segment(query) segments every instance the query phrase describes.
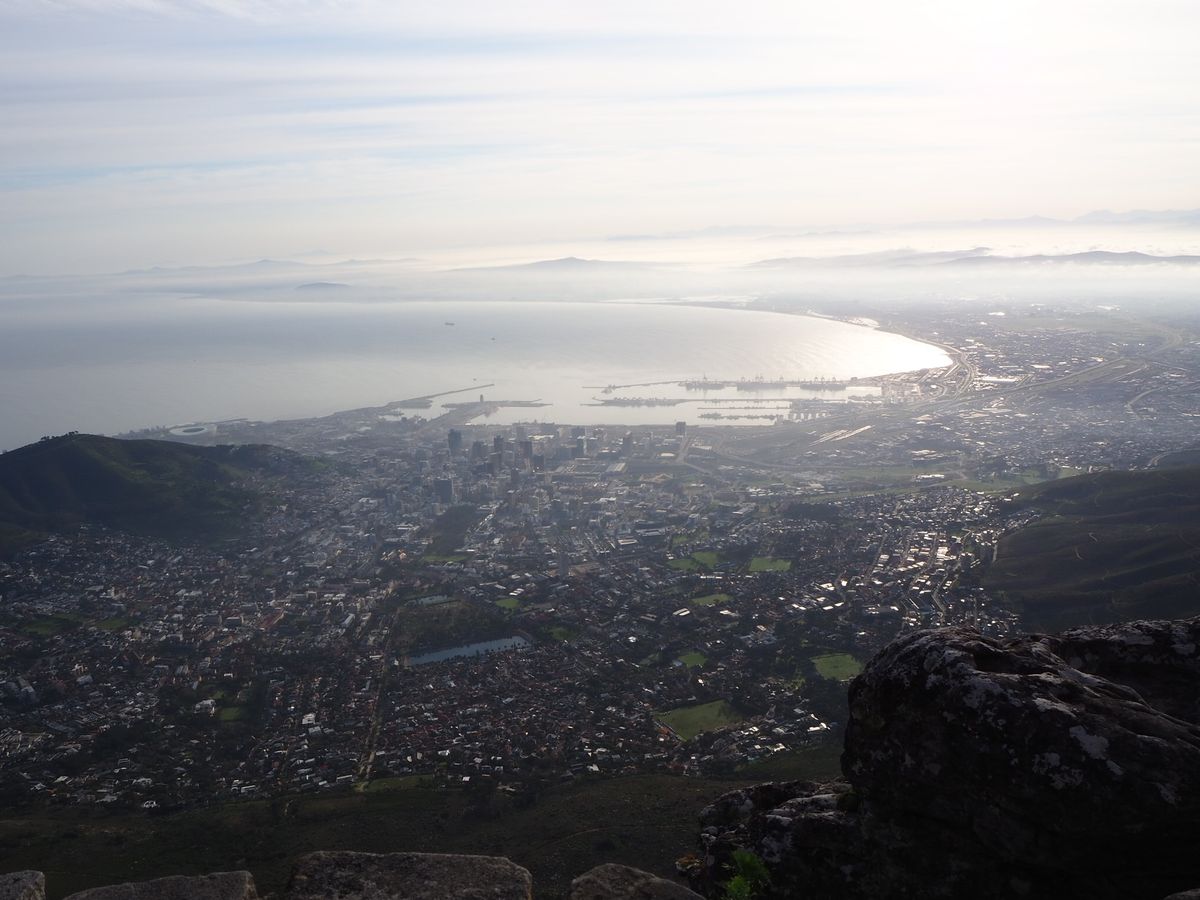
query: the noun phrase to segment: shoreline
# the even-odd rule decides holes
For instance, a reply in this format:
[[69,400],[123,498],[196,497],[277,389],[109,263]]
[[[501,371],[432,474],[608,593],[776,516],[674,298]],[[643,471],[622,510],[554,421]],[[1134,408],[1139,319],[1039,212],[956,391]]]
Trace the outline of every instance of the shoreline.
[[[653,299],[640,301],[620,301],[620,305],[639,306],[684,306],[696,308],[763,313],[813,318],[863,328],[911,341],[928,349],[935,349],[945,358],[939,365],[897,369],[875,374],[842,378],[829,377],[828,381],[842,383],[837,397],[828,395],[833,391],[821,387],[813,396],[794,397],[786,394],[797,388],[804,390],[810,386],[800,382],[815,384],[826,379],[796,375],[793,379],[781,376],[765,378],[759,373],[735,372],[733,378],[701,377],[684,375],[662,381],[682,386],[689,382],[712,381],[712,391],[728,390],[731,396],[733,388],[739,383],[751,384],[758,379],[770,385],[758,393],[770,393],[774,396],[761,398],[778,401],[783,404],[799,399],[836,403],[846,399],[845,391],[853,392],[855,388],[870,388],[873,392],[888,379],[916,372],[935,371],[953,366],[956,362],[957,351],[925,336],[912,333],[905,329],[887,326],[855,316],[830,315],[808,308],[792,310],[756,307],[742,300],[710,302]],[[68,430],[89,430],[121,437],[163,436],[167,438],[212,437],[227,430],[224,426],[236,423],[286,427],[286,423],[294,423],[373,415],[418,415],[429,420],[439,418],[435,405],[437,399],[449,394],[465,394],[490,388],[496,390],[494,381],[490,379],[483,384],[451,385],[449,390],[426,392],[400,399],[389,399],[383,403],[360,406],[332,404],[335,408],[282,416],[256,416],[252,410],[229,410],[230,414],[217,417],[167,420],[166,424],[142,425],[134,423],[105,428],[102,422],[92,423],[82,422],[68,412],[60,423],[52,422],[38,426],[37,430],[47,433]],[[551,402],[543,408],[548,414],[543,421],[550,421],[556,424],[583,424],[589,426],[659,427],[672,425],[678,417],[667,413],[653,421],[644,421],[644,416],[633,416],[631,422],[624,415],[604,416],[601,422],[581,408],[592,404],[583,400],[562,402],[561,413],[553,408],[561,404]],[[525,390],[531,386],[524,383],[504,392],[510,397],[503,405],[518,403],[535,396],[537,392]],[[723,427],[724,420],[706,420],[693,422],[695,427]],[[767,370],[790,371],[776,360],[765,365]],[[574,306],[599,306],[594,301],[567,301],[559,301]],[[720,346],[720,330],[714,333],[714,346]],[[578,387],[597,386],[593,375],[591,381]],[[13,449],[24,444],[14,437]],[[512,419],[511,414],[501,414],[500,420]],[[703,361],[693,364],[697,370],[704,366]],[[809,364],[808,368],[815,371],[821,367]],[[303,386],[297,389],[297,396],[303,395]],[[121,411],[118,406],[116,418],[133,418],[118,415]],[[503,425],[510,426],[517,422],[503,421]],[[713,399],[689,396],[685,399]],[[640,403],[637,406],[651,406],[656,404]],[[502,424],[494,421],[479,424]],[[869,364],[870,356],[861,361]],[[748,361],[741,359],[743,369]],[[625,372],[615,371],[619,378]],[[724,388],[718,386],[715,382],[723,382]],[[547,399],[542,398],[537,402],[545,403]],[[635,377],[640,373],[631,371]],[[35,433],[31,440],[38,439]]]

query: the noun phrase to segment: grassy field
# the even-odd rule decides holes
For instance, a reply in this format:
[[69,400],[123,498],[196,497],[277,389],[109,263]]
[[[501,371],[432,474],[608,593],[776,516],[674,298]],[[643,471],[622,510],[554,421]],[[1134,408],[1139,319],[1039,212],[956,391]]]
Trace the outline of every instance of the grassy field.
[[399,790],[406,790],[419,787],[432,787],[432,780],[431,776],[411,775],[410,776],[390,777],[375,779],[367,783],[355,786],[361,792],[375,792]]
[[715,593],[693,598],[690,601],[693,605],[706,607],[716,605],[727,602],[731,599],[731,595],[723,593]]
[[81,617],[64,614],[49,615],[23,621],[17,626],[21,631],[41,637],[49,637],[80,624]]
[[670,544],[672,549],[690,543],[694,543],[707,540],[709,532],[705,529],[700,529],[695,531],[679,534],[672,536]]
[[666,565],[680,571],[691,571],[710,570],[716,567],[720,561],[720,555],[715,551],[697,551],[689,557],[668,560]]
[[513,597],[506,597],[495,601],[495,605],[503,609],[512,611],[520,608],[520,600]]
[[454,563],[465,562],[468,558],[466,554],[441,553],[425,553],[421,558],[424,562],[432,564]]
[[120,616],[116,616],[100,620],[94,623],[97,627],[104,631],[113,632],[124,630],[132,624],[132,620],[126,617]]
[[756,557],[751,560],[750,567],[750,573],[765,572],[782,572],[790,570],[792,564],[790,560],[767,557]]
[[707,661],[707,657],[703,654],[697,651],[692,651],[682,654],[678,657],[679,661],[690,668],[695,668],[702,667]]
[[688,740],[703,732],[712,730],[741,721],[743,717],[725,701],[713,701],[708,703],[672,709],[658,715],[658,720],[669,727],[683,740]]
[[813,664],[823,678],[840,681],[845,681],[858,675],[862,670],[863,666],[856,658],[847,653],[829,653],[812,657]]

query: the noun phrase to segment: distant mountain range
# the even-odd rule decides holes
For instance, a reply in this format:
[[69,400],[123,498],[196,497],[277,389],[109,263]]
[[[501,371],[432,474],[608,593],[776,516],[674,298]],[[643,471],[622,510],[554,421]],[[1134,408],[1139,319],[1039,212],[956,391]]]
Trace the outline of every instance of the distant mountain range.
[[312,282],[298,285],[293,289],[300,292],[318,292],[337,291],[351,288],[348,284],[336,282]]
[[0,552],[9,551],[44,534],[68,530],[83,524],[95,524],[170,539],[206,540],[234,535],[261,503],[261,494],[243,485],[250,476],[279,475],[305,468],[309,461],[289,451],[263,445],[201,447],[166,441],[117,439],[85,434],[73,434],[44,440],[0,455]]
[[948,267],[1004,267],[1066,264],[1123,266],[1168,265],[1200,265],[1200,256],[1190,255],[1157,256],[1136,251],[1120,252],[1097,250],[1063,254],[1041,254],[1018,256],[992,255],[987,248],[978,247],[960,251],[920,252],[908,250],[898,250],[828,257],[787,257],[764,260],[751,264],[750,268],[769,269],[848,267],[862,268],[879,267],[885,268]]
[[910,267],[938,265],[973,258],[988,258],[989,248],[977,247],[968,250],[952,251],[920,252],[909,249],[900,249],[827,257],[784,257],[764,260],[751,264],[749,268],[774,269],[813,267]]
[[962,266],[995,265],[1012,265],[1061,264],[1066,263],[1090,265],[1194,265],[1200,262],[1200,256],[1188,255],[1157,256],[1140,252],[1087,251],[1074,253],[1055,255],[1042,254],[1012,257],[988,256],[962,257],[947,261],[948,265]]
[[573,257],[568,257],[518,264],[484,267],[470,267],[450,270],[457,273],[498,273],[502,272],[523,273],[573,274],[595,274],[605,272],[623,272],[655,269],[657,264],[632,261],[619,261],[586,259]]

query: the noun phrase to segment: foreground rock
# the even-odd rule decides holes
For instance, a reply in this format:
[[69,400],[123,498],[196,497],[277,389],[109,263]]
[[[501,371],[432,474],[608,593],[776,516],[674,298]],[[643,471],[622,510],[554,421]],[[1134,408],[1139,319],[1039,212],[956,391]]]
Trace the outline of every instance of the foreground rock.
[[26,870],[0,875],[0,900],[45,900],[44,875],[37,871]]
[[240,871],[196,876],[174,876],[141,882],[116,885],[91,889],[70,895],[66,900],[257,900],[258,895],[250,872]]
[[698,894],[680,885],[631,867],[614,864],[604,864],[593,869],[572,881],[569,900],[703,900]]
[[[342,851],[313,853],[300,858],[293,869],[291,881],[281,900],[472,900],[530,900],[532,891],[530,872],[504,858],[420,853],[379,854]],[[65,900],[259,900],[253,879],[249,872],[234,872],[197,876],[180,876],[95,888],[71,895]],[[571,900],[701,900],[700,896],[685,887],[630,867],[606,864],[587,872],[572,883]],[[0,876],[0,900],[45,900],[43,873],[25,870]]]
[[322,900],[333,897],[342,900],[529,900],[533,888],[529,871],[504,858],[476,856],[415,853],[378,854],[353,852],[318,852],[302,857],[296,865],[286,896],[287,900]]
[[961,628],[907,634],[880,652],[850,687],[850,716],[842,762],[846,781],[825,785],[802,783],[767,785],[727,795],[705,811],[702,821],[709,873],[718,878],[735,847],[752,848],[771,868],[774,896],[905,897],[1014,897],[1158,898],[1200,884],[1200,652],[1200,618],[1179,622],[1143,622],[998,641]]

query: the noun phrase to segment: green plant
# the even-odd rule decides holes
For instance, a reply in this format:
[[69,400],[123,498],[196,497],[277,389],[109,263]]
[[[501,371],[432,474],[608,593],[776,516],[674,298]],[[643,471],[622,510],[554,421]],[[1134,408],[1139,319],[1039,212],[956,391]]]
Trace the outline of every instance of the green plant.
[[724,895],[725,900],[753,900],[761,896],[770,883],[770,874],[761,858],[750,850],[738,850],[733,852],[731,862],[727,867],[733,874],[725,886]]

